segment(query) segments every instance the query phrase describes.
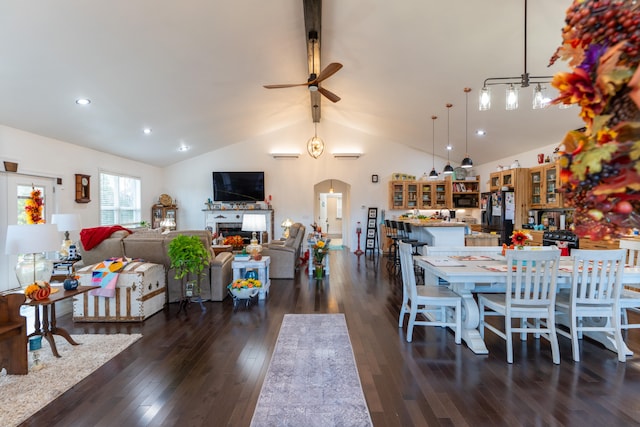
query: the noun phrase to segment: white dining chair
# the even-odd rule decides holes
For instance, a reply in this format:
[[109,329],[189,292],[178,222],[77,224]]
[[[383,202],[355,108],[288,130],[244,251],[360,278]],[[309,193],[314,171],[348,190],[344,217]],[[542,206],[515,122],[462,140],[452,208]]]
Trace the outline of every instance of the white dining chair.
[[[507,277],[505,294],[478,294],[478,300],[480,313],[479,330],[483,339],[485,329],[490,330],[506,341],[507,357],[507,363],[513,363],[513,333],[521,333],[521,339],[526,340],[526,334],[534,333],[536,338],[541,336],[547,339],[551,345],[553,364],[560,364],[560,355],[555,323],[555,303],[560,250],[533,251],[511,250],[506,253]],[[497,327],[484,321],[487,316],[497,316],[504,317],[504,331]],[[513,319],[519,319],[520,327],[513,327]],[[533,324],[528,320],[533,319]]]
[[[621,327],[623,329],[633,329],[640,328],[640,323],[629,323],[628,315],[628,311],[632,311],[640,315],[640,284],[636,284],[639,288],[633,289],[627,289],[623,288],[621,291],[620,300],[621,316],[622,314]],[[627,257],[626,264],[633,267],[640,267],[640,240],[621,239],[619,245],[621,249],[625,249],[627,253]]]
[[[413,329],[415,325],[424,326],[430,326],[451,327],[454,331],[456,344],[461,344],[461,297],[445,286],[437,286],[425,285],[417,286],[413,266],[412,244],[398,241],[401,267],[403,288],[403,300],[400,312],[398,327],[403,327],[405,315],[410,314],[406,334],[406,342],[412,342]],[[418,313],[424,316],[423,320],[417,318]],[[453,311],[450,316],[447,310]]]
[[[613,334],[620,362],[626,362],[625,347],[621,334],[620,319],[620,305],[621,279],[624,268],[626,253],[625,249],[611,250],[590,250],[574,249],[571,253],[573,261],[570,292],[560,292],[556,299],[556,314],[568,317],[569,332],[558,328],[558,333],[571,339],[572,345],[573,361],[580,361],[579,339],[583,332],[598,331]],[[584,319],[590,317],[601,318],[596,322],[585,322]]]

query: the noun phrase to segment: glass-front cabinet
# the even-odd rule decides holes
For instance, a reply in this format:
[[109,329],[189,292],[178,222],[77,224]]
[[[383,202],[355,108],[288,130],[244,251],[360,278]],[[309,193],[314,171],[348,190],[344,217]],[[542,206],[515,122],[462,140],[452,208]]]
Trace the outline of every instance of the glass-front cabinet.
[[391,181],[389,195],[390,195],[389,206],[390,209],[405,209],[405,203],[404,182],[398,181]]
[[535,167],[529,169],[530,181],[530,192],[531,196],[530,203],[531,208],[538,209],[562,207],[563,200],[561,194],[557,192],[558,188],[558,168],[556,164],[548,164]]
[[418,206],[418,182],[406,182],[406,209],[416,209]]
[[164,228],[174,230],[177,228],[177,206],[171,206],[169,207],[157,204],[152,206],[151,213],[152,227],[153,229],[160,228]]
[[433,201],[434,183],[430,182],[422,182],[418,185],[420,185],[420,199],[418,209],[431,209],[433,205]]

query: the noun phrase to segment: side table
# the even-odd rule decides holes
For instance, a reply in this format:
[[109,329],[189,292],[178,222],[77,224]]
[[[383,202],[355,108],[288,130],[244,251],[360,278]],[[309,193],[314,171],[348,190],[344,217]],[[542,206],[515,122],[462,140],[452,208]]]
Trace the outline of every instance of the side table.
[[266,294],[269,292],[270,282],[269,276],[270,258],[269,256],[264,256],[259,260],[250,259],[246,261],[236,260],[232,261],[233,276],[233,280],[243,278],[248,269],[254,269],[258,271],[258,279],[261,282],[262,286],[259,291],[259,300],[263,300],[266,298]]
[[[50,294],[49,298],[42,300],[31,300],[25,304],[35,306],[35,331],[27,336],[41,335],[49,342],[52,352],[55,357],[60,357],[55,342],[54,335],[59,335],[65,338],[71,345],[80,345],[74,341],[66,330],[57,326],[55,306],[56,302],[70,298],[96,288],[99,286],[80,286],[74,290],[65,290],[60,286],[58,292]],[[40,307],[42,307],[42,323],[40,319]]]

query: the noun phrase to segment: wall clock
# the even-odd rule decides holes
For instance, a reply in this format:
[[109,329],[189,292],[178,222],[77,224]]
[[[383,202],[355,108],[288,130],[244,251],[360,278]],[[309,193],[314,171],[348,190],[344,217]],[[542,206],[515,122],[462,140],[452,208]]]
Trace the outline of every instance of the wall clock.
[[81,174],[75,174],[75,201],[78,203],[90,203],[90,176]]

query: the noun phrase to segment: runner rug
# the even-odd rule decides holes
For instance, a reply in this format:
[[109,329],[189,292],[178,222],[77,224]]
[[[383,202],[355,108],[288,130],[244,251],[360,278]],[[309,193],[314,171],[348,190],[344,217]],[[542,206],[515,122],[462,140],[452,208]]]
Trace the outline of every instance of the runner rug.
[[251,424],[252,427],[271,426],[373,426],[365,400],[357,370],[344,315],[340,314],[286,314],[283,320],[272,358],[267,371]]
[[57,348],[61,357],[57,358],[52,354],[50,346],[46,340],[42,339],[42,347],[38,352],[41,369],[34,368],[33,353],[29,353],[29,373],[25,375],[0,375],[0,427],[16,426],[79,382],[130,345],[143,336],[139,334],[126,334],[98,335],[86,334],[84,335],[72,335],[73,339],[82,345],[74,346],[70,344],[63,338],[55,337]]

